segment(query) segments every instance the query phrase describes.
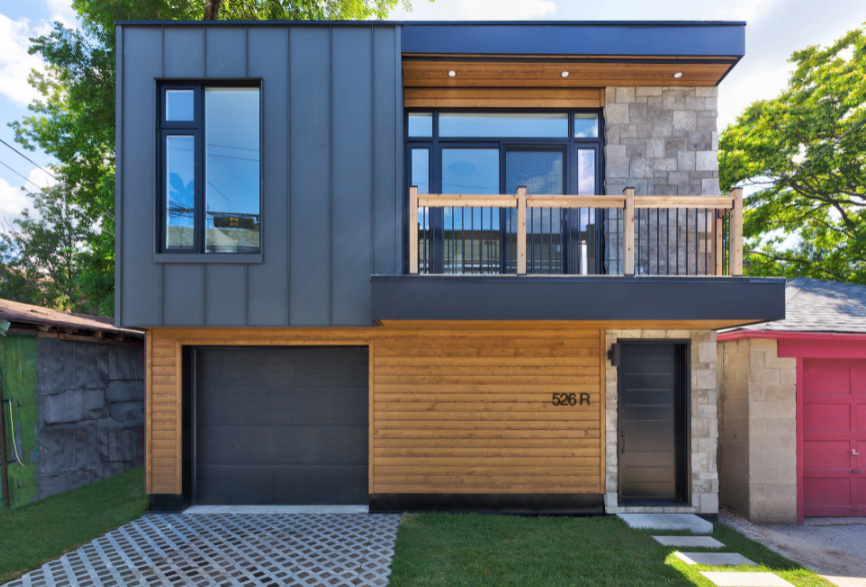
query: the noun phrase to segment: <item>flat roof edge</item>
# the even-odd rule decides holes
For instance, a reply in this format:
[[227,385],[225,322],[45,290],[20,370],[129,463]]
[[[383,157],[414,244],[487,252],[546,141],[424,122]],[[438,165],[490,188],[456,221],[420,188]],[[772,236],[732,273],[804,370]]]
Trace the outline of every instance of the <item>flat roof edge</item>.
[[129,20],[115,21],[115,25],[124,26],[130,25],[139,26],[189,26],[274,25],[343,26],[369,26],[374,25],[405,26],[409,27],[416,26],[613,26],[644,27],[691,27],[746,26],[746,21],[613,21],[606,20],[594,21],[468,21],[375,20],[233,20],[201,21],[145,20],[141,21]]

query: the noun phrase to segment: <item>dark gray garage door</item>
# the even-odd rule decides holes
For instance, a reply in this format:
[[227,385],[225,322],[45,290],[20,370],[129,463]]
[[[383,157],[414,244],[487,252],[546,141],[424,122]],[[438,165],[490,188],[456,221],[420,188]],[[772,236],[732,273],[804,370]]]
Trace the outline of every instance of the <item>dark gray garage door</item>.
[[194,351],[194,492],[197,504],[366,504],[368,499],[368,348],[301,347],[257,348],[199,348]]

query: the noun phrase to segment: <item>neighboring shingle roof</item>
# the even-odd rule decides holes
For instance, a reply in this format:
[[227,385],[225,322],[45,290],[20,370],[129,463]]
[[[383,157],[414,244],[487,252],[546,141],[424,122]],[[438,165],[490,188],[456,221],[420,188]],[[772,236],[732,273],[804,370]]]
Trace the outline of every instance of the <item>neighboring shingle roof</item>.
[[866,285],[826,281],[809,278],[796,278],[787,282],[786,289],[786,319],[779,321],[761,323],[742,327],[741,330],[789,332],[866,333]]
[[8,300],[0,299],[0,319],[15,324],[42,325],[84,331],[116,333],[134,337],[142,337],[143,333],[137,330],[125,329],[114,326],[112,318],[97,317],[64,312]]

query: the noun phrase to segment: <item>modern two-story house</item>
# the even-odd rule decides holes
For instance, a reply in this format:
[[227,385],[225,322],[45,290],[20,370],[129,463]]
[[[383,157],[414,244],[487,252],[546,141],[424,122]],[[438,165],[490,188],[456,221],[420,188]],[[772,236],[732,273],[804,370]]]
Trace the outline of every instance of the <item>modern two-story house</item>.
[[379,511],[439,509],[523,512],[683,511],[713,516],[718,508],[717,446],[718,426],[715,329],[783,318],[784,280],[742,277],[742,194],[718,194],[716,91],[744,53],[744,22],[397,23],[393,22],[129,22],[117,24],[117,325],[147,331],[147,490],[154,508],[182,508],[190,504],[353,504]]

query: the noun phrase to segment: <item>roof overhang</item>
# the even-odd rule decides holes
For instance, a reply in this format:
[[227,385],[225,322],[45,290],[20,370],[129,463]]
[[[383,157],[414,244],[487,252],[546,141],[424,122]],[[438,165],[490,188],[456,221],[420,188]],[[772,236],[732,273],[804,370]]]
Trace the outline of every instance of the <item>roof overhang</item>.
[[[745,54],[745,22],[620,22],[500,23],[437,23],[403,24],[401,47],[403,58],[404,86],[409,87],[509,87],[564,88],[625,86],[716,86]],[[568,77],[561,77],[562,71],[569,71]]]
[[378,322],[397,321],[578,321],[588,327],[611,328],[692,328],[713,329],[783,319],[785,314],[785,280],[780,278],[714,277],[536,276],[445,276],[435,275],[377,276],[371,278],[373,319]]

